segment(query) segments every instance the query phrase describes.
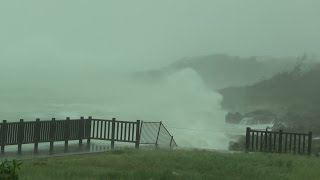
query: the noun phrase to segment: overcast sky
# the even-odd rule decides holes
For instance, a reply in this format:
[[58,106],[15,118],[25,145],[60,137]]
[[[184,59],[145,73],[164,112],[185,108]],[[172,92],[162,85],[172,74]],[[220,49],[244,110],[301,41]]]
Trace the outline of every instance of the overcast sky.
[[60,65],[71,64],[100,66],[112,69],[143,68],[162,66],[183,57],[204,55],[216,53],[226,53],[243,56],[259,55],[296,56],[305,52],[315,54],[320,53],[320,0],[314,0],[162,0],[11,0],[0,0],[0,63],[4,65],[31,64],[37,63],[41,65]]

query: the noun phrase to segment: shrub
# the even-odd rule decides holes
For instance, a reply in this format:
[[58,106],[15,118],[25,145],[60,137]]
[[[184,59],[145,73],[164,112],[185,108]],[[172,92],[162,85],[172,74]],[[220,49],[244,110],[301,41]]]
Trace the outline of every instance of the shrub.
[[22,162],[14,160],[12,161],[8,161],[6,158],[4,161],[0,163],[0,180],[18,180],[19,178],[17,172],[17,170],[19,170]]

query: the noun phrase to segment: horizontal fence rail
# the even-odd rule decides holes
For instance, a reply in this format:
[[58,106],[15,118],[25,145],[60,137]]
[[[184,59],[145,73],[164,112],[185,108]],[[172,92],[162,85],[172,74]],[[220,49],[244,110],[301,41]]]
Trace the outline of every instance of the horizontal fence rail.
[[[54,142],[64,141],[64,145],[65,151],[68,151],[68,143],[72,140],[79,140],[79,147],[82,148],[83,140],[87,140],[87,148],[91,147],[90,146],[91,139],[98,140],[106,140],[111,141],[111,149],[113,149],[116,142],[134,143],[136,148],[139,148],[139,144],[156,144],[159,140],[159,134],[155,141],[145,141],[145,143],[141,143],[140,140],[141,133],[144,132],[141,128],[142,124],[140,120],[134,121],[119,121],[114,118],[112,120],[98,119],[93,119],[90,115],[86,120],[83,116],[79,119],[71,119],[68,117],[64,120],[57,120],[54,118],[48,121],[40,121],[40,119],[36,119],[36,121],[26,122],[22,119],[18,122],[7,122],[5,119],[0,125],[0,138],[1,154],[4,154],[6,145],[18,145],[18,154],[21,154],[23,144],[34,144],[34,154],[38,153],[38,144],[46,142],[50,144],[50,153],[53,153]],[[171,138],[170,146],[176,144],[173,138],[167,130],[167,132]],[[164,127],[161,122],[159,127]]]
[[311,155],[312,132],[306,134],[302,133],[297,133],[283,132],[282,130],[278,131],[270,131],[254,130],[248,127],[246,130],[246,152],[258,152],[281,153],[289,153],[307,155]]

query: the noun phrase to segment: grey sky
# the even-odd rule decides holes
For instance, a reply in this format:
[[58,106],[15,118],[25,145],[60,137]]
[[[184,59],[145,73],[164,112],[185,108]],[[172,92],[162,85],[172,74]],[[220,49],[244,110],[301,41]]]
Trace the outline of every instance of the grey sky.
[[226,53],[243,56],[260,55],[291,56],[300,55],[304,52],[316,54],[320,52],[320,0],[314,0],[161,0],[27,0],[0,0],[0,62],[2,67],[20,64],[27,67],[31,67],[30,63],[36,63],[40,66],[48,66],[72,64],[85,65],[89,67],[98,65],[107,69],[114,69],[145,68],[161,66],[186,56],[194,56],[218,53]]

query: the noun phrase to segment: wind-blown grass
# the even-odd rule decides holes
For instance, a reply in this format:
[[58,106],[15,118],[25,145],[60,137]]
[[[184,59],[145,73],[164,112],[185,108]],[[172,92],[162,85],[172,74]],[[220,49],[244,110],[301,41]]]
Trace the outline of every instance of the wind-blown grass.
[[261,180],[268,179],[272,180],[279,179],[319,179],[320,175],[319,169],[320,165],[319,159],[312,157],[271,154],[264,154],[222,153],[198,150],[146,150],[142,149],[138,150],[127,149],[95,154],[76,155],[27,160],[23,162],[22,169],[19,173],[21,179],[30,179],[34,180],[39,179],[44,180],[58,179],[61,180],[66,179],[70,180],[93,179],[130,179],[141,180],[145,179],[149,180],[164,179],[197,179],[201,180],[210,179],[243,179],[247,180],[252,179],[257,179]]

